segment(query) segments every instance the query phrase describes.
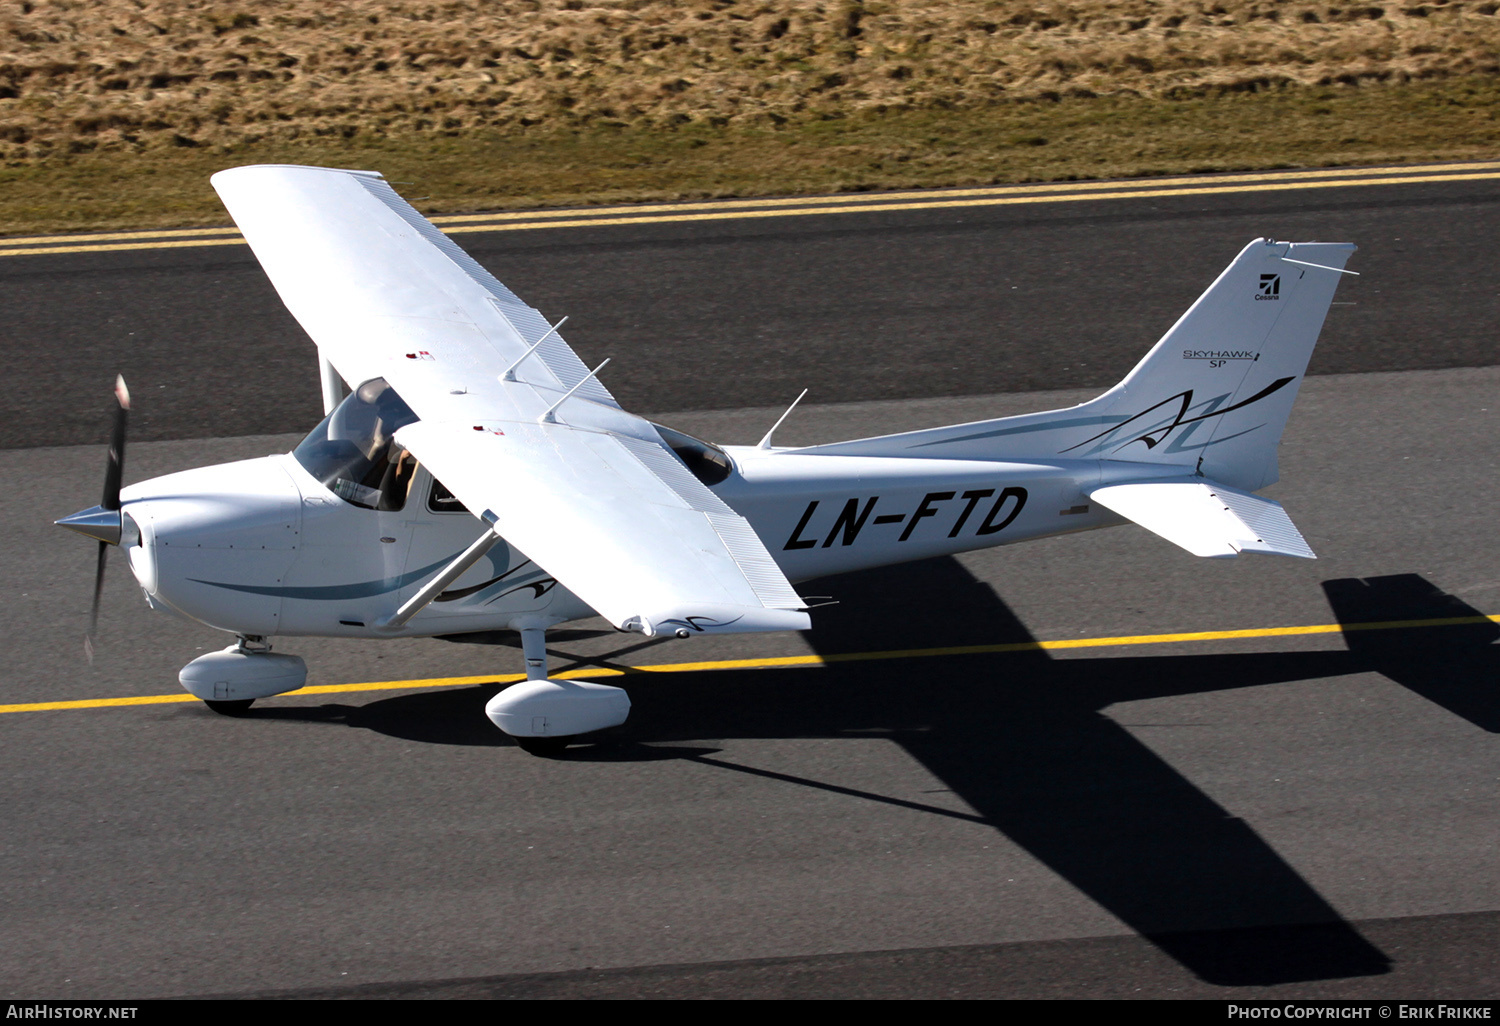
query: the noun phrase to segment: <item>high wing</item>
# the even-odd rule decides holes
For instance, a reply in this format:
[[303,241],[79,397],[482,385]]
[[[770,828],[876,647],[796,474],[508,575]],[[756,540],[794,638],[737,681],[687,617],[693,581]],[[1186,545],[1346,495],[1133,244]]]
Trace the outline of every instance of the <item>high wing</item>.
[[547,322],[413,209],[377,173],[291,166],[253,166],[219,172],[211,181],[286,305],[344,379],[356,385],[381,376],[421,419],[397,432],[399,440],[472,510],[487,512],[495,530],[616,626],[652,634],[677,630],[749,631],[807,629],[804,605],[748,523],[688,472],[648,421],[625,412]]

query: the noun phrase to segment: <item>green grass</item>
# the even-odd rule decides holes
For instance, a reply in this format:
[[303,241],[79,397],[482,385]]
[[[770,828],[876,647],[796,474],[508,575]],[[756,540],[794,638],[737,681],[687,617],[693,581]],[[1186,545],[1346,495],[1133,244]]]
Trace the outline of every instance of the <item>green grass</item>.
[[1491,159],[1500,156],[1500,81],[1487,77],[1414,84],[1292,88],[1182,99],[1078,98],[1010,103],[975,109],[897,111],[752,129],[689,125],[676,129],[597,128],[561,131],[545,127],[448,135],[432,133],[373,141],[320,139],[273,145],[151,149],[140,154],[93,152],[0,167],[0,232],[11,234],[222,224],[227,219],[206,179],[213,171],[242,164],[277,161],[381,170],[426,213],[694,198],[780,195],[1278,168]]

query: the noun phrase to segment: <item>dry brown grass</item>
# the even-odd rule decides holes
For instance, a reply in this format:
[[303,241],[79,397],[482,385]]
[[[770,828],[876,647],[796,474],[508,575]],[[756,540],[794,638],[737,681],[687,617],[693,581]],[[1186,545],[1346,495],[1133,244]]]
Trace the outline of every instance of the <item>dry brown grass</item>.
[[1017,99],[1138,96],[1171,99],[1290,86],[1423,81],[1455,76],[1493,76],[1500,68],[1500,19],[1495,2],[1196,0],[522,0],[423,2],[407,0],[8,0],[0,22],[0,156],[15,165],[62,154],[256,146],[296,140],[450,136],[500,128],[656,128],[673,125],[768,126],[884,111],[976,110]]
[[199,224],[224,220],[206,177],[233,163],[284,162],[372,167],[415,185],[406,189],[427,212],[659,199],[825,192],[1265,167],[1493,158],[1500,155],[1500,4],[1486,0],[1376,2],[1237,0],[463,0],[5,0],[0,12],[0,233]]
[[227,217],[207,181],[213,171],[246,163],[294,163],[371,168],[385,172],[426,213],[693,198],[800,194],[1305,166],[1409,163],[1500,158],[1500,80],[1467,78],[1375,88],[1316,87],[1164,100],[1135,97],[1076,97],[966,109],[897,111],[770,127],[686,125],[673,130],[602,127],[566,130],[493,128],[446,136],[418,133],[377,138],[318,137],[235,146],[158,149],[146,155],[103,149],[0,167],[0,234],[23,234],[84,229],[167,227],[224,223]]

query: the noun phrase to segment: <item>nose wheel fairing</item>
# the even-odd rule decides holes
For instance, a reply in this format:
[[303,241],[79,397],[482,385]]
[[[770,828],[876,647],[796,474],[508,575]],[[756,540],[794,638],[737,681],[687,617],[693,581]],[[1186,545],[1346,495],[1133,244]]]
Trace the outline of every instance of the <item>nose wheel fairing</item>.
[[[306,663],[298,656],[271,652],[269,645],[251,643],[243,639],[235,645],[194,659],[180,670],[179,681],[186,691],[220,711],[243,710],[256,699],[297,690],[305,684],[307,673]],[[215,707],[223,703],[223,710]]]

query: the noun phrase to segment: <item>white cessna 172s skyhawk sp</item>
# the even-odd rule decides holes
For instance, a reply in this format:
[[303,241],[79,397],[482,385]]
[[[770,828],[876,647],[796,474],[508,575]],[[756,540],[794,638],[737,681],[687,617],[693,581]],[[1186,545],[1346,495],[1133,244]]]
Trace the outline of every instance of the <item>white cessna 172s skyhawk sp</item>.
[[1280,505],[1251,493],[1276,481],[1278,441],[1352,245],[1252,241],[1122,382],[1096,399],[1068,409],[804,448],[711,445],[627,413],[547,322],[399,197],[378,173],[291,166],[251,166],[220,172],[211,180],[284,302],[319,348],[326,417],[291,453],[177,473],[120,489],[126,405],[123,384],[103,504],[57,522],[99,540],[100,579],[109,544],[122,548],[149,604],[239,636],[238,644],[191,661],[179,677],[187,690],[221,712],[240,712],[256,699],[298,689],[307,675],[300,657],[270,652],[271,636],[412,637],[507,629],[520,632],[528,680],[501,691],[486,707],[491,720],[531,752],[559,751],[572,737],[625,722],[630,702],[621,688],[547,678],[545,630],[594,614],[646,636],[809,629],[807,605],[791,584],[821,576],[1133,521],[1200,557],[1229,557],[1248,552],[1314,557]]

